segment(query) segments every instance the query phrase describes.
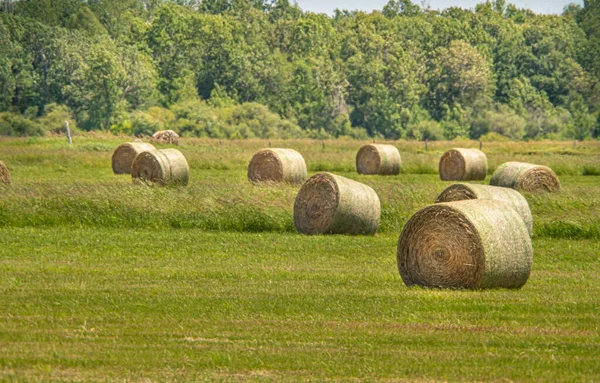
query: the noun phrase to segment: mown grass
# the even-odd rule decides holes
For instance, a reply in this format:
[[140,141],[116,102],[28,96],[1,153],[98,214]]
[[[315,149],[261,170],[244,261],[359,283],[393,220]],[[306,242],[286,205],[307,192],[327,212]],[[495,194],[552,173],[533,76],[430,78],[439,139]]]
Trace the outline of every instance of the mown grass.
[[397,142],[403,158],[403,173],[393,177],[358,176],[354,171],[354,155],[362,143],[351,141],[271,141],[272,147],[294,147],[304,155],[310,172],[329,170],[371,185],[382,201],[382,222],[377,236],[301,236],[294,231],[291,213],[298,186],[252,185],[246,181],[246,166],[254,151],[270,145],[268,141],[228,141],[184,139],[180,148],[192,167],[188,188],[165,188],[133,185],[129,177],[112,175],[109,158],[117,145],[131,137],[79,136],[71,148],[60,138],[1,140],[0,157],[11,169],[13,184],[0,190],[0,380],[27,381],[575,381],[596,381],[600,375],[599,317],[600,227],[600,178],[594,172],[600,162],[599,142],[570,143],[552,142],[514,143],[483,143],[492,169],[510,159],[550,165],[559,175],[564,190],[559,194],[526,195],[534,216],[534,265],[530,280],[522,290],[446,291],[404,287],[395,264],[396,243],[403,225],[414,212],[429,204],[447,184],[437,177],[437,160],[446,149],[457,146],[478,147],[476,142],[430,143],[426,152],[423,143]]

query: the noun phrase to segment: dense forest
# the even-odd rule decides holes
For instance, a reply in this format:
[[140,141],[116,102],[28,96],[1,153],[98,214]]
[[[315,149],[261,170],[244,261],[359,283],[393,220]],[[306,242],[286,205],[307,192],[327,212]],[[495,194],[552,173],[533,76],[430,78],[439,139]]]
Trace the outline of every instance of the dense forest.
[[269,137],[339,137],[434,140],[469,137],[475,139],[585,139],[600,136],[600,0],[585,0],[584,6],[569,5],[561,15],[539,15],[499,0],[479,4],[474,10],[451,8],[441,11],[426,9],[407,0],[392,0],[379,11],[368,13],[337,9],[332,16],[307,12],[285,0],[88,0],[0,0],[0,135],[39,135],[62,131],[66,119],[74,130],[100,130],[145,136],[159,129],[172,129],[183,135],[224,138]]

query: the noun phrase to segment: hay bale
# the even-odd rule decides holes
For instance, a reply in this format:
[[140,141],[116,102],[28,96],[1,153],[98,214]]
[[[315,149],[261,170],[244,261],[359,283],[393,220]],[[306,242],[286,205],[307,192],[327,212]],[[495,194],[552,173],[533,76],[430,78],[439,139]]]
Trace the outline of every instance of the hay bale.
[[140,153],[146,151],[157,150],[152,144],[140,142],[133,142],[131,143],[125,143],[118,146],[113,153],[112,158],[112,169],[115,174],[131,174],[131,166],[136,156]]
[[393,145],[373,144],[368,144],[361,147],[357,153],[356,158],[356,168],[358,173],[360,174],[375,175],[396,175],[400,173],[401,165],[401,157],[397,148]]
[[326,172],[320,172],[309,178],[302,186],[296,198],[294,206],[294,224],[299,232],[305,234],[373,234],[377,231],[380,220],[380,203],[378,195],[371,187],[349,179]]
[[307,179],[307,170],[305,162],[301,154],[291,149],[275,148],[273,149],[263,149],[254,154],[248,166],[248,179],[253,182],[285,182],[295,184],[301,184]]
[[176,149],[163,149],[144,152],[137,155],[132,165],[132,178],[134,182],[140,181],[151,182],[161,185],[187,185],[189,178],[189,167],[186,159],[180,151]]
[[524,222],[519,214],[506,203],[502,201],[480,199],[434,204],[421,210],[411,217],[403,229],[398,242],[397,257],[398,266],[402,279],[407,286],[417,285],[429,287],[477,289],[482,288],[519,288],[525,284],[530,274],[533,257],[531,240]]
[[10,172],[8,168],[4,163],[5,162],[0,161],[0,183],[3,184],[10,185],[11,183],[11,179]]
[[448,202],[477,199],[492,199],[506,202],[517,211],[524,221],[530,237],[533,229],[533,217],[527,201],[518,191],[511,189],[493,186],[474,184],[453,184],[444,189],[437,198],[435,203]]
[[488,165],[486,155],[481,151],[477,149],[472,149],[454,148],[444,153],[439,162],[439,174],[442,181],[457,181],[484,180],[487,174]]
[[175,131],[171,130],[162,130],[164,131],[159,131],[155,132],[151,138],[151,141],[154,142],[174,144],[178,145],[179,143],[179,136]]
[[555,192],[560,191],[560,183],[555,173],[549,167],[521,162],[508,162],[499,166],[493,174],[490,181],[490,185],[512,188],[520,191],[529,192],[545,192],[543,191]]

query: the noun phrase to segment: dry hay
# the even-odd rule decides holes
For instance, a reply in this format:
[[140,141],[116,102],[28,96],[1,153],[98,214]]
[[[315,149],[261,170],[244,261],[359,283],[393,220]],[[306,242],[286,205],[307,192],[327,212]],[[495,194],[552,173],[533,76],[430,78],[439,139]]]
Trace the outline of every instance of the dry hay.
[[490,185],[512,188],[517,190],[531,193],[548,191],[549,192],[556,192],[560,191],[560,183],[556,175],[549,167],[521,162],[508,162],[499,166],[493,174],[490,181]]
[[179,145],[179,136],[175,131],[171,130],[165,130],[161,131],[158,131],[153,134],[151,140],[153,142],[166,143]]
[[263,149],[254,154],[248,166],[248,179],[253,182],[285,182],[293,184],[301,184],[307,179],[307,169],[304,159],[301,154],[292,149],[274,148],[272,149]]
[[11,179],[10,172],[8,168],[4,163],[5,162],[0,161],[0,184],[4,184],[9,185],[11,184]]
[[444,153],[439,162],[439,173],[441,180],[448,181],[457,181],[484,180],[487,174],[488,165],[486,155],[481,151],[477,149],[472,149],[454,148]]
[[375,234],[379,226],[381,209],[378,195],[371,187],[349,179],[326,172],[321,172],[314,175],[303,184],[296,198],[294,206],[294,223],[299,233],[308,234]]
[[513,207],[522,218],[527,228],[529,235],[532,235],[533,225],[533,217],[527,201],[522,194],[517,191],[512,189],[493,186],[474,184],[453,184],[444,189],[436,199],[436,203],[478,199],[492,199],[506,202]]
[[359,174],[375,175],[396,175],[400,173],[401,165],[401,157],[397,148],[393,145],[373,144],[368,144],[361,147],[356,156],[356,169]]
[[407,286],[417,285],[429,287],[478,289],[485,288],[519,288],[525,284],[530,274],[533,258],[531,240],[521,216],[503,201],[481,199],[442,203],[429,206],[414,214],[406,224],[399,238],[397,253],[398,266],[402,279]]
[[131,166],[136,156],[140,153],[146,151],[157,150],[152,144],[140,142],[133,142],[131,143],[125,143],[118,146],[113,153],[112,158],[112,169],[115,174],[131,174]]
[[134,182],[139,181],[143,181],[155,183],[161,185],[187,185],[189,178],[189,166],[183,154],[177,149],[162,149],[139,153],[132,165],[132,178]]

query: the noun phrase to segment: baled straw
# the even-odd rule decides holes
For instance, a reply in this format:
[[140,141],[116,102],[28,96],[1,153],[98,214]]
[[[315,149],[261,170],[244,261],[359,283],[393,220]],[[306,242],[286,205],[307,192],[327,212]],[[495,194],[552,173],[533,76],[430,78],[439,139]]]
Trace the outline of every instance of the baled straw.
[[487,158],[483,152],[477,149],[454,148],[444,153],[439,162],[439,173],[441,180],[448,181],[457,181],[484,180],[486,176],[488,167]]
[[302,186],[296,198],[294,206],[294,223],[299,233],[308,234],[375,234],[380,223],[380,201],[376,193],[371,187],[349,179],[326,172],[320,172],[309,178]]
[[183,154],[178,149],[164,149],[139,153],[132,165],[132,178],[134,182],[139,181],[146,181],[155,183],[163,186],[169,184],[186,186],[188,184],[189,176],[189,166]]
[[521,191],[534,193],[547,191],[552,192],[560,191],[560,183],[555,173],[549,167],[526,163],[510,161],[500,165],[493,174],[489,184],[492,185],[515,189]]
[[0,161],[0,183],[8,185],[12,184],[11,183],[11,179],[10,172],[8,168],[4,163],[5,162]]
[[171,130],[161,130],[163,131],[158,131],[153,134],[151,138],[151,141],[155,142],[164,143],[176,144],[177,146],[179,143],[179,136],[175,131]]
[[301,184],[307,179],[307,170],[305,162],[301,154],[295,150],[279,148],[265,149],[256,152],[248,165],[248,177],[251,182],[285,182],[293,184]]
[[517,211],[525,223],[529,234],[531,235],[533,231],[533,217],[527,201],[523,195],[517,191],[512,189],[493,186],[474,184],[453,184],[444,189],[436,199],[435,203],[448,202],[476,199],[492,199],[506,202]]
[[118,146],[113,153],[112,158],[112,169],[115,174],[131,174],[131,166],[136,156],[140,153],[146,151],[157,150],[152,144],[140,142],[133,142],[131,143],[125,143]]
[[502,201],[481,199],[435,204],[422,209],[410,218],[400,235],[397,252],[398,267],[404,283],[408,286],[416,285],[430,287],[478,289],[487,288],[519,288],[525,284],[530,274],[533,258],[531,240],[524,222],[518,213],[509,205]]
[[396,175],[400,173],[401,165],[401,157],[397,148],[393,145],[373,144],[368,144],[361,147],[357,153],[356,158],[356,168],[358,173],[360,174],[375,175]]

